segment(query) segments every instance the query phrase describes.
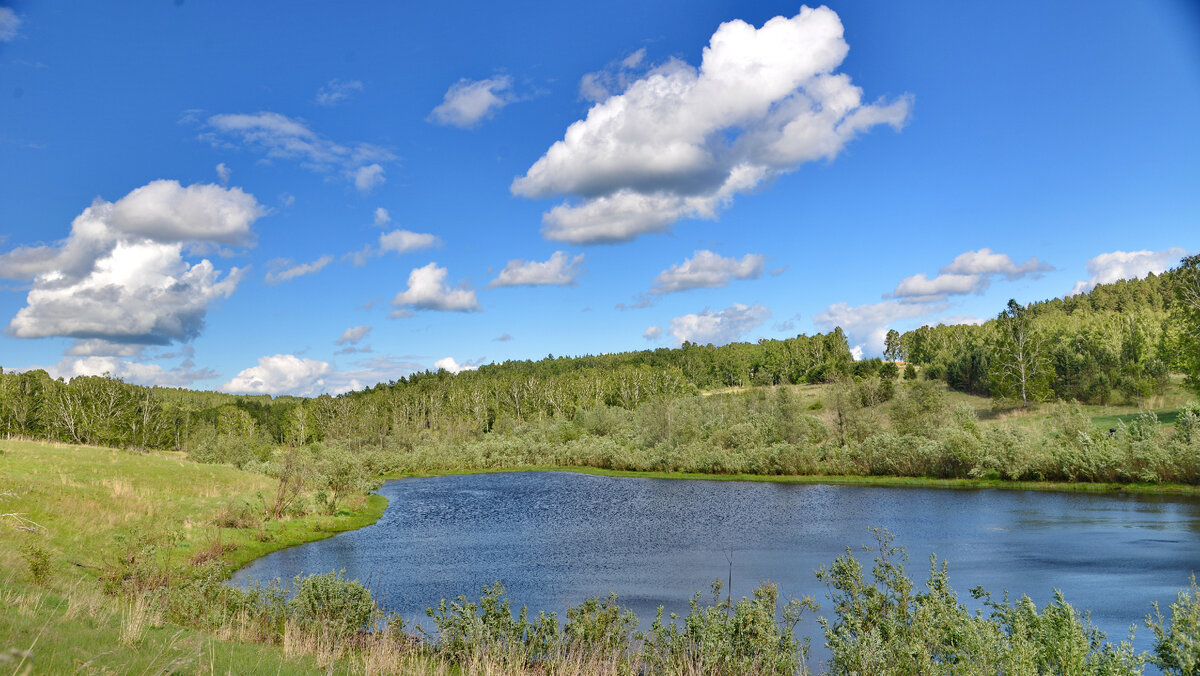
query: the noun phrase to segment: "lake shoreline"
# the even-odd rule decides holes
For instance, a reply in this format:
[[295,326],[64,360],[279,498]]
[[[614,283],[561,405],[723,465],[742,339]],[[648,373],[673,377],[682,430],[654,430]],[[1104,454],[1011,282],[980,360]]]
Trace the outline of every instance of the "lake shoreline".
[[570,472],[620,478],[641,478],[646,479],[730,481],[816,485],[841,485],[900,488],[932,488],[958,490],[980,490],[984,489],[1101,494],[1125,494],[1200,497],[1200,486],[1181,484],[1117,483],[1035,481],[1014,481],[999,479],[944,479],[920,477],[842,475],[791,475],[721,474],[624,470],[614,470],[584,466],[523,466],[496,468],[437,470],[418,472],[383,474],[379,478],[386,480],[498,473],[531,472]]
[[[386,481],[435,477],[536,472],[566,472],[618,478],[657,479],[687,481],[732,481],[802,485],[822,485],[955,490],[984,490],[1031,491],[1120,495],[1200,497],[1200,487],[1180,484],[1125,484],[1078,482],[1041,482],[986,479],[944,479],[913,477],[840,475],[788,475],[718,474],[624,470],[613,470],[583,466],[528,466],[496,468],[443,470],[379,475],[379,479]],[[340,522],[333,528],[324,527],[297,534],[287,542],[272,542],[251,551],[247,549],[236,550],[227,557],[226,581],[259,559],[273,553],[373,525],[381,519],[390,505],[388,500],[377,493],[372,493],[366,508],[349,516],[350,522]]]

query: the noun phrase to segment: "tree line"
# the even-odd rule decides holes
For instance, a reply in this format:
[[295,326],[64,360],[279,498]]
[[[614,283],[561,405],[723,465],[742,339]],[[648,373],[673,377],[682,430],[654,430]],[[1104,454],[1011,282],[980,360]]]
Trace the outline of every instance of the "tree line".
[[920,366],[927,377],[941,380],[955,390],[1012,400],[1024,406],[1032,401],[1059,400],[1092,404],[1139,403],[1164,390],[1171,373],[1183,373],[1192,389],[1200,392],[1200,256],[1188,256],[1178,267],[1161,275],[1100,285],[1089,292],[1022,306],[1012,300],[997,317],[981,325],[926,326],[901,334],[889,333],[888,348],[892,356]]
[[1001,314],[982,325],[926,326],[904,333],[888,332],[885,362],[875,359],[855,362],[841,328],[825,334],[718,346],[687,343],[675,348],[497,363],[454,375],[443,370],[427,371],[340,396],[298,397],[242,396],[174,388],[144,387],[97,375],[55,380],[42,370],[0,373],[0,434],[115,447],[186,450],[201,458],[238,464],[269,458],[273,448],[339,440],[383,448],[391,442],[407,445],[424,438],[470,439],[544,421],[577,419],[583,413],[609,407],[634,412],[648,402],[677,399],[718,388],[871,380],[886,388],[899,373],[894,361],[908,361],[903,377],[914,378],[916,364],[926,379],[941,380],[956,390],[1009,399],[1021,403],[1052,399],[1100,404],[1118,401],[1140,402],[1164,389],[1171,372],[1181,372],[1200,391],[1200,256],[1191,256],[1167,274],[1097,286],[1090,292],[1023,306],[1011,301]]
[[473,436],[546,419],[567,419],[600,406],[632,410],[651,399],[680,397],[708,388],[829,381],[851,374],[856,366],[841,329],[826,334],[719,346],[686,343],[679,348],[577,357],[550,357],[537,361],[509,361],[454,375],[443,370],[419,372],[398,380],[340,396],[298,397],[243,396],[134,385],[104,376],[82,376],[66,381],[52,378],[43,370],[0,373],[0,434],[84,444],[153,449],[200,450],[216,445],[231,447],[240,459],[268,455],[274,445],[298,446],[320,441],[352,439],[382,447],[389,437],[420,435]]

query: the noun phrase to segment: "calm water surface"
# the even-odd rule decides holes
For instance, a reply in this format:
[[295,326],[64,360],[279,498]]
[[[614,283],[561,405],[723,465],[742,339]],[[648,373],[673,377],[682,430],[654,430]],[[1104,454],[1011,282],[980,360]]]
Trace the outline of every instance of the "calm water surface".
[[[734,596],[747,595],[760,580],[778,583],[782,596],[812,595],[824,603],[825,589],[812,572],[846,550],[873,542],[867,526],[887,527],[910,553],[909,574],[921,583],[927,576],[930,552],[949,561],[952,585],[972,608],[968,589],[982,584],[998,598],[1004,590],[1045,603],[1057,587],[1077,609],[1091,609],[1093,621],[1114,641],[1124,639],[1130,623],[1139,623],[1136,647],[1148,650],[1152,638],[1141,622],[1155,599],[1165,606],[1200,565],[1200,500],[1168,497],[987,490],[952,490],[614,478],[562,472],[528,472],[395,480],[380,489],[391,503],[376,525],[267,555],[235,575],[236,585],[341,569],[371,587],[383,604],[410,619],[424,618],[423,609],[460,594],[477,596],[480,585],[503,580],[515,605],[558,612],[589,597],[616,592],[647,628],[658,606],[684,614],[689,597],[716,579],[727,580],[732,556]],[[800,629],[817,638],[816,623],[805,621]]]

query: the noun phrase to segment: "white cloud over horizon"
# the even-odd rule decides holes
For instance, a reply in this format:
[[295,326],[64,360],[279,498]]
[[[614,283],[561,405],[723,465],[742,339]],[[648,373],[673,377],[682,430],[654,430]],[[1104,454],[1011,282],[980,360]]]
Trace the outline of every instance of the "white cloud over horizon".
[[[887,124],[898,130],[908,118],[909,98],[863,105],[861,90],[845,75],[834,72],[848,52],[840,19],[831,9],[803,7],[794,18],[775,17],[757,29],[739,19],[720,24],[705,49],[699,69],[677,59],[668,60],[592,107],[584,118],[570,125],[564,136],[511,185],[512,194],[538,199],[562,196],[569,198],[543,215],[544,237],[579,244],[614,243],[669,229],[678,220],[695,217],[713,219],[734,197],[810,161],[835,158],[849,141],[874,126]],[[588,91],[595,95],[607,86],[594,79]]]
[[237,188],[226,189],[212,184],[195,184],[185,188],[175,181],[157,180],[134,190],[114,203],[98,199],[73,220],[68,238],[51,245],[19,247],[0,256],[0,277],[33,281],[24,305],[9,322],[8,333],[20,338],[63,337],[104,340],[120,343],[159,344],[189,340],[200,334],[209,305],[232,294],[246,270],[234,267],[223,277],[207,258],[192,264],[183,258],[189,249],[252,243],[251,224],[267,211],[252,196]]
[[474,291],[466,286],[454,289],[447,286],[445,282],[448,272],[446,268],[440,267],[434,261],[425,266],[413,269],[410,273],[406,290],[398,293],[390,302],[394,309],[389,316],[393,318],[407,317],[415,310],[451,311],[458,312],[477,312],[481,310]]
[[58,364],[44,368],[51,377],[70,380],[76,377],[106,375],[129,383],[151,387],[189,387],[198,381],[209,380],[219,377],[219,373],[209,368],[196,369],[189,359],[175,368],[166,368],[158,364],[130,361],[115,355],[89,355],[76,358],[65,356]]
[[488,284],[489,288],[520,286],[572,286],[576,284],[576,278],[582,273],[581,266],[584,259],[583,253],[572,257],[564,251],[556,251],[547,261],[543,262],[516,259],[508,261],[504,269]]
[[452,357],[447,357],[435,361],[434,366],[435,370],[441,369],[453,374],[457,374],[466,371],[478,369],[479,364],[474,364],[469,362],[464,364],[460,364]]
[[460,79],[447,90],[441,103],[433,109],[427,119],[431,123],[468,129],[478,126],[483,120],[491,118],[498,111],[515,100],[512,93],[512,78],[506,75],[500,75],[495,77],[481,80]]
[[664,294],[699,288],[713,288],[724,287],[732,280],[757,279],[762,275],[766,258],[760,254],[747,254],[740,259],[733,257],[722,257],[708,250],[696,250],[692,257],[661,272],[655,279],[649,293],[654,294]]
[[980,294],[988,289],[994,277],[1001,276],[1010,281],[1028,277],[1035,279],[1042,277],[1045,272],[1054,271],[1054,267],[1040,260],[1035,256],[1018,265],[1006,254],[995,253],[988,247],[959,254],[949,265],[942,267],[938,275],[931,279],[922,272],[903,279],[889,296],[909,302],[924,303],[941,301],[952,295]]
[[670,322],[669,329],[679,345],[685,342],[720,345],[739,340],[748,332],[765,322],[771,315],[769,309],[759,304],[749,306],[735,302],[730,307],[718,312],[706,309],[699,313],[689,314],[673,318]]
[[277,354],[259,358],[256,365],[242,370],[233,378],[219,387],[219,391],[235,394],[257,394],[309,396],[323,392],[326,385],[325,379],[332,371],[331,365],[327,362],[299,357],[292,354]]
[[907,303],[896,300],[887,300],[876,304],[852,306],[844,302],[832,305],[813,317],[813,322],[827,331],[838,327],[842,328],[850,345],[877,354],[882,352],[886,333],[893,322],[925,316],[945,311],[949,305],[943,304],[934,305]]
[[[937,275],[931,278],[922,272],[902,279],[890,294],[884,294],[884,302],[853,306],[844,302],[831,305],[813,317],[814,323],[826,331],[840,326],[846,334],[849,344],[864,354],[882,354],[886,332],[896,323],[932,317],[947,311],[951,306],[947,301],[952,296],[983,294],[998,276],[1010,281],[1028,278],[1037,279],[1056,268],[1034,256],[1019,264],[1007,254],[997,253],[987,247],[958,254],[952,262],[940,269]],[[975,323],[976,318],[967,314],[928,320],[927,324],[946,323]]]
[[1140,279],[1152,273],[1161,274],[1177,263],[1189,253],[1183,247],[1171,247],[1164,250],[1116,251],[1100,254],[1088,260],[1085,266],[1090,277],[1087,281],[1078,281],[1069,295],[1074,295],[1089,291],[1099,284],[1111,283],[1124,279]]

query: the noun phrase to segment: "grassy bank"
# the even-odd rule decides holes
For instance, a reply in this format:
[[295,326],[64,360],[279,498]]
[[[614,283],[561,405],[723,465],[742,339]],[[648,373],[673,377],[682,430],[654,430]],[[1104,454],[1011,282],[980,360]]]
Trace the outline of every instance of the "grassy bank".
[[[189,461],[181,454],[145,454],[100,448],[0,440],[0,515],[0,583],[0,655],[0,671],[44,673],[313,673],[319,666],[310,656],[288,655],[279,647],[226,639],[165,621],[156,609],[136,600],[102,593],[103,578],[136,556],[151,555],[164,570],[210,561],[230,571],[263,554],[375,522],[387,505],[380,495],[353,502],[334,516],[305,515],[278,521],[255,520],[252,512],[272,496],[276,481],[266,476],[219,465],[203,465]],[[35,581],[29,553],[43,551],[47,565]]]

